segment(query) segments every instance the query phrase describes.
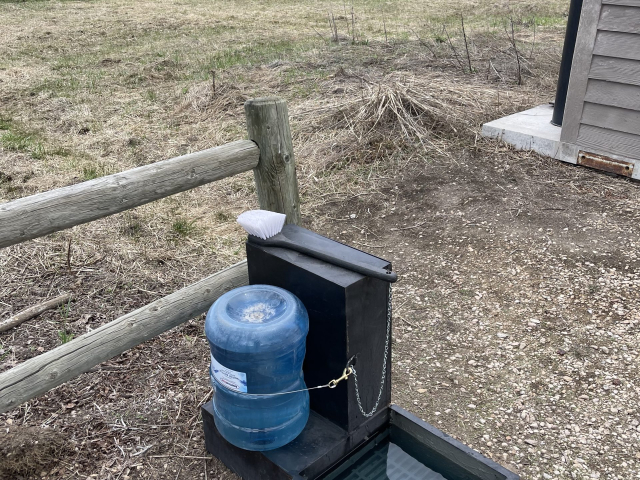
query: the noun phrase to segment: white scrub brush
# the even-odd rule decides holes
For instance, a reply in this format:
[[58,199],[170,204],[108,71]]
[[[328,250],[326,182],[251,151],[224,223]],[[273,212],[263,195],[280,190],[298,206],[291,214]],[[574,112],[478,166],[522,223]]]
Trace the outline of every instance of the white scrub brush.
[[285,214],[263,210],[252,210],[245,212],[238,216],[237,221],[249,234],[264,240],[273,236],[280,232],[284,225],[286,218]]
[[367,276],[394,283],[397,279],[397,275],[392,271],[355,260],[353,254],[361,252],[292,224],[284,225],[286,215],[274,212],[262,210],[255,210],[242,213],[236,220],[249,234],[248,242],[256,245],[287,248]]

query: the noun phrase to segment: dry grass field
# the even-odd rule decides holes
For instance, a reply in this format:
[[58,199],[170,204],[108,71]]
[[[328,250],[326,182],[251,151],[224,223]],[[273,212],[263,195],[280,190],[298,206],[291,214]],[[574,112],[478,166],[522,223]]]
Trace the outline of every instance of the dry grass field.
[[[393,261],[400,278],[394,289],[393,401],[519,474],[525,479],[640,479],[640,411],[638,369],[640,331],[639,184],[514,150],[478,136],[482,122],[553,100],[568,2],[480,0],[419,2],[414,0],[297,1],[200,0],[0,1],[0,203],[246,137],[242,102],[258,96],[278,96],[288,100],[305,226]],[[242,259],[244,236],[234,216],[257,205],[252,176],[248,173],[85,225],[0,250],[0,320],[56,294],[73,292],[74,301],[0,335],[0,372]],[[230,479],[235,477],[205,451],[198,407],[209,398],[208,357],[202,318],[197,318],[96,368],[0,417],[0,479]]]

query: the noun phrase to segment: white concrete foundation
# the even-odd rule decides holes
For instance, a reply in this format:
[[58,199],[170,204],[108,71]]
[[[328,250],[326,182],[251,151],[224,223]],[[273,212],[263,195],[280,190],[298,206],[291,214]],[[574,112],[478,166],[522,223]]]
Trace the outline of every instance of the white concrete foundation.
[[560,141],[561,127],[554,126],[550,122],[552,117],[553,107],[548,105],[543,105],[486,123],[482,128],[482,136],[499,139],[521,150],[532,150],[543,155],[574,164],[577,162],[578,148],[575,144],[564,143]]

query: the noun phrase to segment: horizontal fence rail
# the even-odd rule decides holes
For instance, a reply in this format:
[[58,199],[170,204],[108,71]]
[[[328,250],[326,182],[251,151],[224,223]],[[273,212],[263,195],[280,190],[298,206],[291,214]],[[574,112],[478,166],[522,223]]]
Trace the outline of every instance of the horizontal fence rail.
[[230,290],[248,284],[247,261],[243,261],[136,310],[56,348],[24,362],[0,375],[0,413],[3,413],[65,382],[103,362],[155,336],[205,312],[218,297]]
[[[227,177],[253,169],[260,208],[287,214],[287,223],[300,224],[300,202],[286,102],[276,98],[261,98],[247,101],[245,105],[249,140],[244,140],[159,162],[101,178],[0,204],[0,248],[9,246],[120,212]],[[148,340],[206,311],[217,298],[227,291],[248,284],[247,263],[243,261],[128,314],[0,374],[0,413],[5,412],[91,369],[98,364]]]
[[258,165],[260,153],[257,145],[249,140],[241,140],[206,150],[155,163],[93,180],[0,204],[0,248],[5,247],[117,213],[233,175],[253,169]]

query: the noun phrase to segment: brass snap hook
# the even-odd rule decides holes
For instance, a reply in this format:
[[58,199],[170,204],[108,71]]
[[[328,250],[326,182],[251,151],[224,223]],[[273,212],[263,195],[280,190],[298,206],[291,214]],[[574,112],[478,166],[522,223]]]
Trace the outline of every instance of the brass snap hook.
[[352,370],[351,366],[343,370],[343,372],[342,376],[337,379],[332,380],[328,383],[328,387],[331,388],[335,388],[340,381],[347,379],[350,374],[351,376]]

